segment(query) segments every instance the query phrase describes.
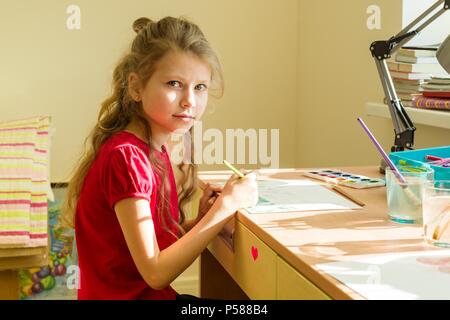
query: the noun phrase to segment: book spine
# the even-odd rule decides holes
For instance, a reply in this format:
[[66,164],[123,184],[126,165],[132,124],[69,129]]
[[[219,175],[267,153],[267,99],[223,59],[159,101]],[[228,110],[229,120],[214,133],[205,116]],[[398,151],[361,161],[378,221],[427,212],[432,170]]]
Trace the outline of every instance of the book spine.
[[395,79],[414,80],[428,80],[431,78],[431,74],[419,73],[406,72],[390,71],[391,77]]
[[411,57],[431,57],[436,56],[436,50],[424,50],[410,49],[400,48],[397,54],[399,55]]
[[391,71],[399,71],[399,63],[394,62],[390,61],[387,62],[388,68]]
[[409,57],[398,55],[395,57],[395,61],[398,62],[411,63],[420,64],[425,63],[429,64],[430,63],[434,64],[438,63],[437,58],[435,57]]
[[433,109],[450,110],[450,99],[438,99],[428,98],[421,96],[413,98],[413,106],[417,108]]
[[421,64],[409,63],[403,63],[398,65],[398,71],[403,72],[414,72],[419,73],[440,74],[444,74],[445,70],[438,64],[433,64],[425,63]]
[[450,100],[450,91],[441,91],[443,92],[437,91],[423,91],[422,94],[424,97],[433,98],[449,98]]

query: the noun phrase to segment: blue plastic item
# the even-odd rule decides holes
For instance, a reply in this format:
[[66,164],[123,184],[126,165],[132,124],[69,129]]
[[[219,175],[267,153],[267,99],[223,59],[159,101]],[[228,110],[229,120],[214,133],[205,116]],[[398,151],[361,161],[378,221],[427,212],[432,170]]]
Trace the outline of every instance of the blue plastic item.
[[424,166],[429,167],[434,170],[434,180],[450,180],[450,168],[441,167],[428,164],[426,158],[424,157],[428,155],[443,158],[450,158],[450,146],[446,146],[444,147],[440,147],[421,149],[404,151],[392,152],[389,154],[389,158],[397,165],[399,164],[400,160],[404,160],[407,164],[419,166]]
[[435,172],[434,176],[435,180],[450,180],[450,167],[446,167],[431,165],[427,163],[425,156],[427,155],[431,155],[443,158],[450,158],[450,146],[445,146],[441,147],[438,147],[421,149],[395,152],[391,152],[388,157],[393,161],[395,165],[399,165],[400,160],[404,160],[408,164],[418,166],[424,166],[432,168]]

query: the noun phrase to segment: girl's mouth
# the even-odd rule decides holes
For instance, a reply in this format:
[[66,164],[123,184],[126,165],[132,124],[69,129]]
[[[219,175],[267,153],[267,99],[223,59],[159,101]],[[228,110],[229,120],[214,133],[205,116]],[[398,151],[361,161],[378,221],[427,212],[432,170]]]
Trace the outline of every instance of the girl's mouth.
[[173,117],[184,119],[188,120],[191,119],[195,119],[195,117],[191,115],[181,114],[177,115],[173,115]]

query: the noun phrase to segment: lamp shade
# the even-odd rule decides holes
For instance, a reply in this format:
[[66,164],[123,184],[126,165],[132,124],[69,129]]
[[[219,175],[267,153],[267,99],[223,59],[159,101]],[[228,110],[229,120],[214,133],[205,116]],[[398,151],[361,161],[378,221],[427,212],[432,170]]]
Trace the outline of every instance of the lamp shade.
[[436,54],[437,59],[440,64],[446,71],[446,72],[450,74],[450,34],[442,43],[439,48]]

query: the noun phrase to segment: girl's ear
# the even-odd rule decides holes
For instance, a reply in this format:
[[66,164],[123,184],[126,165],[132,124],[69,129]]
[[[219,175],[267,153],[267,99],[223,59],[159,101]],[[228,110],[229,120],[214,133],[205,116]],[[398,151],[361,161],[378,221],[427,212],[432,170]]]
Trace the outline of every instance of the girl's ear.
[[141,101],[140,90],[140,82],[139,77],[135,72],[131,72],[128,76],[128,93],[133,100],[137,102]]

